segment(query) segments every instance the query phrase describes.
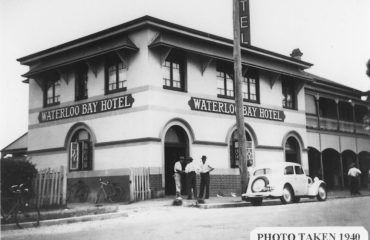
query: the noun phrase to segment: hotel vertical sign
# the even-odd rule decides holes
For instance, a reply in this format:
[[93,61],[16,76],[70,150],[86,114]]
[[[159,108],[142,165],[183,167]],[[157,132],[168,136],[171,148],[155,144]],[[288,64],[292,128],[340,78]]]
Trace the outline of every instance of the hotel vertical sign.
[[249,45],[251,44],[250,28],[250,19],[249,4],[249,0],[239,0],[240,2],[239,12],[240,24],[240,29],[241,39],[240,43]]

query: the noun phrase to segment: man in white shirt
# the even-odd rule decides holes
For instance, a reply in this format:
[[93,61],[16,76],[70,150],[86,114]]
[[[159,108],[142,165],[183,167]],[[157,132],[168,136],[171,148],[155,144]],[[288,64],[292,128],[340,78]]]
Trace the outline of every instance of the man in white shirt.
[[188,197],[188,199],[192,199],[192,189],[194,194],[195,199],[197,195],[196,184],[196,170],[195,166],[193,162],[193,158],[189,156],[188,160],[188,164],[187,164],[185,169],[187,185]]
[[350,185],[350,191],[351,195],[356,195],[356,194],[360,195],[359,188],[359,176],[361,175],[361,171],[360,170],[356,168],[354,163],[352,163],[348,172],[349,179]]
[[199,198],[203,198],[204,189],[205,187],[205,199],[208,199],[209,197],[209,189],[210,179],[210,175],[209,173],[215,169],[212,167],[207,163],[206,162],[207,158],[204,154],[201,158],[202,159],[202,163],[200,166],[200,191]]
[[174,176],[176,188],[176,198],[180,198],[181,196],[181,175],[184,171],[182,169],[182,165],[185,159],[185,157],[184,156],[180,156],[178,161],[175,163],[174,168]]

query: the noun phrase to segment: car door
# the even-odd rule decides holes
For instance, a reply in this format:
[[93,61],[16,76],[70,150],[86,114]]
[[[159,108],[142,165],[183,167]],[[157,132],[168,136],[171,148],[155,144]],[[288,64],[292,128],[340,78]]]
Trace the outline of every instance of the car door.
[[296,187],[297,189],[296,183],[294,171],[294,167],[291,165],[289,165],[285,167],[284,172],[284,178],[285,182],[288,182],[293,188],[294,194],[296,194]]
[[300,196],[305,195],[307,195],[308,187],[308,181],[306,176],[301,166],[297,165],[295,167],[294,165],[295,175],[294,180],[296,185],[295,194]]

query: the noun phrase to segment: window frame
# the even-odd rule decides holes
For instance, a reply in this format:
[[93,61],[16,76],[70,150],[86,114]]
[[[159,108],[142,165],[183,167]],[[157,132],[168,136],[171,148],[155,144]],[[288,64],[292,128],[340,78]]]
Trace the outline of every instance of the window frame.
[[296,175],[304,175],[305,173],[302,167],[303,166],[294,166],[294,170]]
[[[48,107],[55,106],[60,104],[60,94],[61,82],[60,78],[56,77],[55,79],[50,79],[45,82],[44,87],[44,107]],[[51,86],[52,88],[52,97],[49,97],[48,95],[48,91]],[[59,95],[56,95],[57,89],[57,85],[58,87]],[[47,100],[52,99],[52,101],[50,104]]]
[[[126,63],[125,63],[117,57],[110,57],[106,59],[105,64],[105,94],[110,94],[120,92],[127,91],[127,86],[124,85],[126,84],[127,85],[128,79],[127,80],[128,71],[128,67]],[[111,83],[109,83],[109,70],[111,67],[115,67],[115,80],[114,84],[116,84],[116,88],[112,90],[108,90]],[[119,76],[120,69],[119,67],[121,63],[123,67],[122,69],[125,69],[126,73],[126,79],[120,81]],[[119,87],[119,85],[122,81],[124,87]]]
[[[256,103],[260,103],[260,99],[259,80],[259,73],[257,69],[251,69],[251,70],[246,72],[242,77],[243,85],[246,79],[247,79],[248,94],[248,98],[245,98],[244,96],[245,92],[243,90],[242,92],[243,96],[243,101],[246,102]],[[254,100],[251,99],[251,93],[250,88],[251,90],[251,86],[250,82],[252,78],[253,79],[255,80],[255,91],[256,99]]]
[[81,100],[88,99],[88,68],[84,66],[79,66],[76,71],[75,74],[75,100],[77,101]]
[[[86,171],[90,171],[92,170],[93,160],[93,145],[90,132],[84,129],[81,129],[73,133],[71,140],[69,144],[70,145],[69,152],[69,171],[71,172]],[[82,131],[86,132],[88,135],[88,139],[79,139],[79,135]],[[78,166],[74,167],[73,161],[73,157],[76,156],[77,160],[77,165]],[[76,153],[74,154],[73,150],[76,150]],[[86,167],[85,167],[84,163],[87,163]],[[87,157],[87,160],[83,160],[86,159]]]
[[[288,167],[287,165],[284,169],[284,175],[295,175],[294,168],[294,166],[290,165]],[[288,173],[288,170],[292,170],[290,171]]]
[[[170,53],[163,62],[161,66],[162,70],[163,89],[171,90],[175,91],[186,92],[186,57],[184,53],[179,51],[173,50]],[[175,87],[174,84],[175,81],[174,76],[174,65],[178,63],[179,78],[180,76],[179,84],[180,82],[180,87]],[[164,74],[164,69],[168,69],[169,71],[169,79],[165,78]],[[170,85],[165,84],[168,80],[170,84]],[[169,63],[169,66],[166,66],[166,63]]]
[[[218,61],[216,65],[216,69],[217,75],[216,73],[217,81],[217,97],[222,98],[231,99],[235,99],[235,87],[234,72],[232,63],[226,62],[222,62]],[[233,81],[232,87],[233,85],[232,90],[228,89],[227,86],[228,86],[227,82],[230,78]],[[222,82],[223,80],[223,88],[219,88],[218,85],[218,81],[220,81],[220,78]],[[227,95],[227,91],[232,91],[232,96]],[[219,89],[223,89],[223,93],[219,93]],[[228,77],[229,75],[230,77],[229,79]]]
[[[282,97],[283,95],[282,102],[282,107],[286,109],[298,110],[297,109],[297,96],[296,87],[295,83],[291,80],[283,79],[282,82]],[[292,98],[291,96],[292,102],[291,100],[292,106],[287,105],[288,101],[287,100],[289,92],[286,90],[290,90],[291,92]]]

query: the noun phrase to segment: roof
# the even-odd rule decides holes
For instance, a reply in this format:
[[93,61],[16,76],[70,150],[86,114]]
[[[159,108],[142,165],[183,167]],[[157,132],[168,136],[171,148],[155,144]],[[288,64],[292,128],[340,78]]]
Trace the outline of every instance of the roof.
[[15,140],[7,146],[1,150],[2,154],[3,155],[7,154],[22,153],[26,154],[27,150],[28,132],[27,132]]
[[[214,59],[219,59],[234,62],[233,51],[233,45],[220,46],[220,43],[215,43],[208,39],[195,39],[187,37],[184,37],[178,34],[169,34],[166,32],[161,32],[152,42],[149,46],[149,48],[163,47],[172,48],[176,48]],[[268,56],[259,52],[246,48],[242,48],[242,64],[260,69],[269,71],[302,79],[308,81],[312,81],[311,76],[305,74],[301,69],[306,68],[306,65],[298,65],[291,62],[284,62],[274,56]]]
[[124,50],[137,51],[138,49],[132,41],[126,36],[116,36],[118,37],[108,39],[103,41],[102,40],[94,44],[90,43],[80,47],[72,51],[70,49],[67,54],[62,54],[60,53],[55,56],[51,57],[51,56],[45,58],[42,63],[32,67],[30,71],[21,76],[27,77],[52,69],[65,66],[79,61],[91,59],[91,58],[111,52],[115,51]]
[[[31,75],[50,68],[58,66],[62,64],[61,61],[54,63],[46,63],[42,61],[49,57],[59,55],[67,56],[66,52],[77,51],[82,48],[88,46],[92,46],[117,36],[122,35],[126,35],[133,31],[145,27],[149,27],[158,29],[164,32],[176,33],[190,38],[212,42],[217,45],[231,47],[233,46],[233,40],[211,34],[186,27],[149,16],[145,16],[133,20],[89,35],[39,52],[17,59],[22,64],[31,66],[32,65],[36,65],[36,67],[22,76],[28,77]],[[241,46],[242,51],[256,55],[267,57],[302,69],[309,68],[313,64],[293,58],[252,46],[246,45]],[[130,41],[132,43],[127,43],[124,47],[134,50],[136,46]],[[76,57],[67,57],[65,60],[69,62],[77,61],[78,53]],[[86,57],[90,57],[97,53],[92,50]],[[41,62],[41,66],[37,66],[37,62]]]
[[342,84],[336,82],[319,76],[317,75],[306,72],[305,73],[310,76],[311,76],[313,80],[309,85],[313,86],[314,87],[316,86],[323,90],[325,89],[329,89],[330,90],[334,89],[337,91],[339,91],[349,95],[354,96],[358,98],[362,98],[360,97],[364,95],[367,93],[361,91]]

